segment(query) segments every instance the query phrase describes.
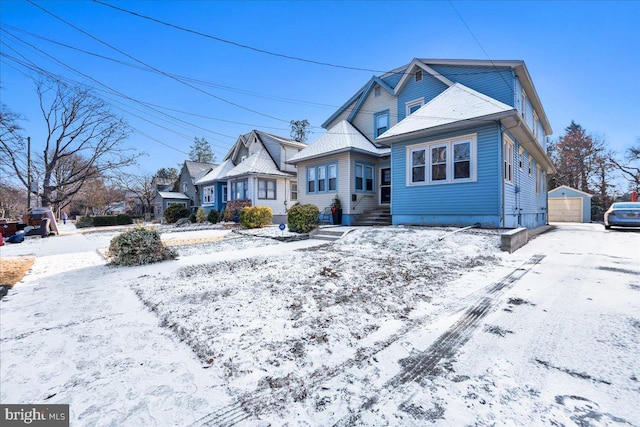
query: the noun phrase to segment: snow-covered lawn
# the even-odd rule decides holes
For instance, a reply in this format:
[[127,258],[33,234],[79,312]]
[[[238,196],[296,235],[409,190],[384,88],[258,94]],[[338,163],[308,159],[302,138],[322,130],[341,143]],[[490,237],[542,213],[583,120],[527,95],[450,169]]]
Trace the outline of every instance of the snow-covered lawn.
[[322,383],[337,375],[346,367],[366,360],[393,342],[399,333],[416,324],[450,293],[449,282],[470,270],[486,269],[497,262],[499,253],[497,232],[480,231],[456,234],[439,241],[445,230],[397,228],[393,229],[364,229],[353,231],[335,243],[276,257],[268,256],[184,267],[168,276],[137,279],[130,284],[146,305],[156,312],[162,323],[191,346],[204,365],[222,372],[231,391],[252,414],[279,418],[295,402],[305,401],[321,409],[325,398],[314,398]]
[[0,303],[0,403],[69,403],[72,425],[286,426],[561,425],[640,425],[640,250],[640,232],[606,231],[596,224],[565,224],[536,238],[513,254],[500,253],[498,232],[472,229],[438,240],[449,230],[405,227],[358,228],[330,245],[317,241],[282,243],[271,238],[282,233],[274,226],[246,237],[227,229],[161,230],[163,240],[179,249],[179,260],[138,267],[109,267],[96,250],[106,248],[116,231],[29,239],[22,244],[1,247],[0,256],[35,255],[33,268]]

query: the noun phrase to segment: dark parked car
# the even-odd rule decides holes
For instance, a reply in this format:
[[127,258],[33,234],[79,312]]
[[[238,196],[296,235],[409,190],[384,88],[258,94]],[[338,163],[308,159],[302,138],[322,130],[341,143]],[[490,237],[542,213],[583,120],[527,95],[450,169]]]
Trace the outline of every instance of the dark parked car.
[[609,229],[613,226],[626,227],[640,227],[640,202],[618,202],[612,204],[610,208],[604,213],[604,223],[605,229]]

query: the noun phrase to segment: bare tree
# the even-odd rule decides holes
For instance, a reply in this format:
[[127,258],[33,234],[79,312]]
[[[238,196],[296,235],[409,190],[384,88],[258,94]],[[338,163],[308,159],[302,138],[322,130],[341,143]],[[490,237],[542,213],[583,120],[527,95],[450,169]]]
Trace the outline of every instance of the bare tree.
[[[39,100],[39,104],[46,126],[46,139],[42,142],[34,141],[34,146],[40,145],[42,151],[34,157],[33,167],[35,174],[42,177],[41,195],[42,205],[57,208],[71,199],[83,186],[89,180],[107,175],[124,167],[134,164],[139,155],[132,150],[123,146],[129,131],[127,124],[111,112],[104,101],[94,96],[88,89],[79,87],[70,87],[59,81],[53,82],[36,82],[36,89]],[[22,146],[14,150],[11,145],[3,140],[0,148],[3,156],[7,156],[17,177],[26,188],[28,180],[27,174],[21,165],[27,157]]]
[[129,174],[122,174],[118,180],[118,186],[127,193],[128,198],[129,197],[133,196],[133,198],[142,208],[141,214],[143,214],[146,220],[150,220],[150,218],[156,194],[156,190],[154,182],[154,175],[144,173],[139,175]]
[[0,183],[0,218],[16,218],[22,211],[26,205],[27,201],[27,195],[26,190],[12,184],[2,182],[4,183]]
[[611,161],[616,168],[622,173],[624,178],[629,182],[630,191],[640,191],[640,138],[637,138],[634,146],[629,146],[625,152],[624,161],[618,161],[611,155]]
[[23,138],[21,134],[22,128],[18,122],[23,119],[20,115],[12,111],[4,104],[0,104],[0,174],[5,177],[12,175],[16,169],[21,169],[26,175],[26,157],[22,158],[14,158],[6,154],[14,152],[23,152],[26,150]]

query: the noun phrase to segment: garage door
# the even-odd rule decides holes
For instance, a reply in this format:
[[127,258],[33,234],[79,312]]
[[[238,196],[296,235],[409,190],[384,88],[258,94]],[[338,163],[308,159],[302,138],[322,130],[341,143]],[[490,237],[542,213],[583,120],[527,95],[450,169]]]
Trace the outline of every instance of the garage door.
[[548,204],[549,220],[551,222],[582,222],[582,198],[556,198],[558,199],[548,198],[549,206]]

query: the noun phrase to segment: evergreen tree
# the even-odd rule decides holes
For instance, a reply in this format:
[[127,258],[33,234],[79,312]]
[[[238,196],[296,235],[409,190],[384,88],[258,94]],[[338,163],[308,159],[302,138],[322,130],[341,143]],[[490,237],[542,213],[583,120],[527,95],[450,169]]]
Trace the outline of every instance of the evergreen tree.
[[189,154],[191,162],[192,161],[207,163],[211,163],[215,162],[215,156],[208,141],[203,137],[201,138],[195,137]]
[[290,120],[291,132],[290,134],[292,139],[299,142],[305,142],[307,139],[310,132],[310,123],[306,119],[302,120]]

